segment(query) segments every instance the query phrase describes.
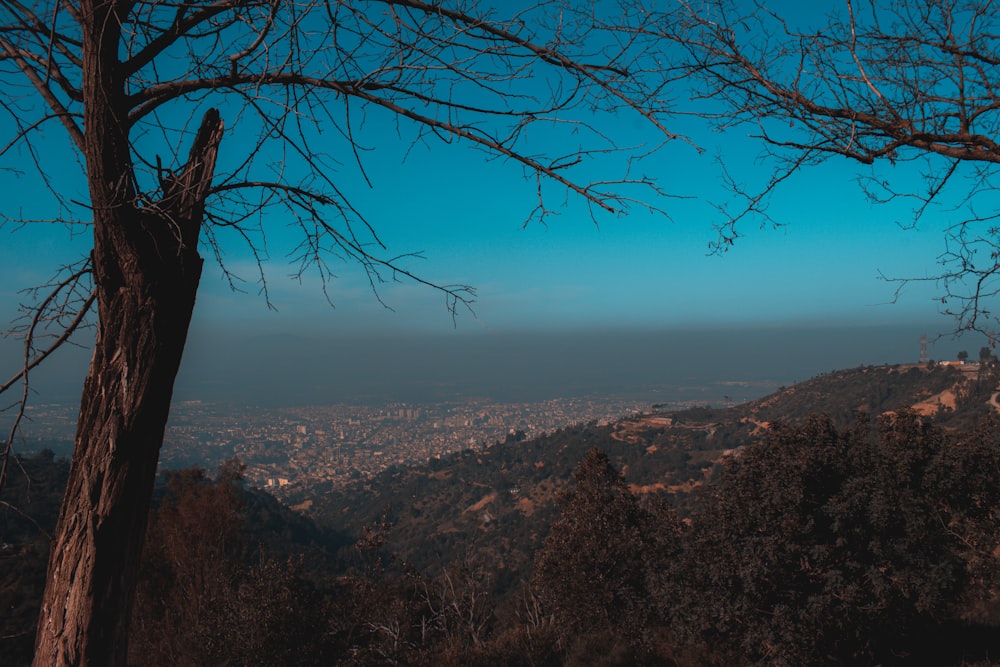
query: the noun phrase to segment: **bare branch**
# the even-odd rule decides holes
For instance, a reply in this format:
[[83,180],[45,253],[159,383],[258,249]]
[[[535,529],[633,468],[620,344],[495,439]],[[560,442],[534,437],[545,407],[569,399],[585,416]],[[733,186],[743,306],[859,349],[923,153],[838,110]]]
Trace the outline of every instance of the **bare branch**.
[[[268,232],[276,207],[299,235],[291,258],[299,272],[316,271],[327,299],[334,260],[359,265],[379,302],[383,284],[400,281],[438,290],[453,318],[475,300],[473,287],[429,280],[409,266],[419,253],[391,251],[346,190],[339,157],[349,155],[363,180],[370,178],[363,159],[366,121],[394,128],[402,150],[433,142],[463,144],[513,168],[536,186],[538,201],[530,216],[543,220],[552,210],[545,198],[554,187],[595,216],[641,206],[653,212],[666,192],[639,170],[639,162],[681,135],[668,131],[666,86],[681,72],[662,67],[654,17],[626,0],[607,11],[565,0],[548,0],[521,8],[472,0],[445,3],[420,0],[176,0],[47,0],[25,8],[19,0],[0,0],[0,107],[14,120],[0,157],[12,157],[11,146],[25,147],[61,211],[51,219],[90,217],[94,295],[72,280],[55,285],[27,319],[23,368],[1,392],[20,382],[23,390],[7,453],[24,414],[31,370],[70,337],[94,302],[99,328],[82,398],[70,478],[52,554],[35,653],[36,664],[75,664],[83,656],[95,664],[127,664],[127,617],[137,574],[135,539],[143,535],[160,446],[203,267],[199,249],[207,243],[231,286],[241,282],[225,265],[224,233],[231,232],[256,261],[263,298],[271,306],[265,270]],[[86,179],[86,195],[69,194],[49,173],[35,138],[49,118],[66,128]],[[460,581],[447,581],[442,610],[477,644],[485,627],[462,607]],[[653,143],[620,137],[621,120],[649,128]],[[60,326],[54,346],[36,354],[39,328]],[[374,619],[371,629],[396,637],[406,628]],[[477,589],[468,599],[469,609],[480,609],[486,600]],[[223,119],[235,141],[222,138]]]
[[796,26],[760,1],[746,4],[718,0],[705,4],[683,3],[685,19],[659,31],[687,53],[685,65],[695,87],[693,97],[710,105],[703,115],[725,130],[748,123],[765,148],[763,159],[772,173],[762,186],[748,192],[731,176],[728,187],[747,204],[734,212],[723,208],[718,247],[730,244],[748,217],[770,223],[765,203],[788,177],[828,159],[845,158],[867,166],[927,159],[923,188],[897,188],[883,175],[864,175],[859,178],[863,191],[876,204],[909,197],[916,202],[908,226],[915,226],[934,205],[944,205],[963,218],[949,229],[937,276],[902,280],[934,281],[943,291],[943,311],[957,317],[959,329],[978,328],[989,298],[995,296],[995,276],[999,262],[993,211],[968,217],[958,211],[969,210],[977,196],[995,191],[990,181],[1000,163],[1000,27],[989,3],[957,3],[926,0],[911,3],[843,1],[841,12],[833,11],[824,24]]
[[73,120],[73,116],[56,96],[46,82],[35,70],[24,56],[6,39],[0,37],[0,47],[5,55],[14,61],[52,111],[53,115],[57,117],[63,125],[78,148],[83,149],[84,144],[82,132]]
[[330,224],[321,209],[328,206],[340,211],[340,201],[301,187],[275,182],[246,182],[216,186],[214,192],[218,194],[248,189],[269,191],[282,194],[280,201],[296,210],[303,239],[296,250],[296,260],[300,267],[298,273],[299,277],[311,266],[317,267],[325,295],[327,282],[332,275],[323,258],[326,246],[322,240],[328,239],[349,258],[364,268],[373,292],[383,306],[390,307],[381,299],[379,285],[383,283],[382,270],[387,270],[394,281],[404,278],[414,283],[437,290],[445,296],[447,309],[453,318],[457,316],[459,305],[472,314],[472,304],[475,299],[475,289],[467,285],[450,285],[433,282],[402,266],[401,260],[419,256],[413,253],[386,258],[372,254],[356,237],[343,233]]
[[[44,350],[31,357],[20,370],[0,385],[0,395],[6,391],[17,382],[26,377],[28,373],[42,363],[49,356],[66,343],[78,327],[83,323],[95,300],[95,293],[91,292],[76,315],[63,332]],[[33,318],[32,328],[36,327],[39,321]]]
[[38,337],[38,329],[46,325],[46,320],[50,318],[54,309],[56,318],[65,317],[66,292],[73,293],[82,278],[90,274],[90,263],[85,263],[83,267],[73,272],[67,277],[54,285],[48,295],[33,309],[30,321],[22,335],[24,341],[23,364],[22,368],[0,386],[1,395],[19,381],[22,386],[21,395],[16,405],[16,411],[6,439],[2,444],[4,450],[0,454],[0,492],[4,488],[15,439],[25,414],[30,394],[29,372],[35,368],[70,339],[89,313],[96,297],[95,291],[91,291],[73,315],[71,320],[49,346],[39,353],[35,353],[35,343]]
[[220,14],[242,4],[242,0],[221,0],[196,11],[191,11],[191,3],[187,2],[179,3],[174,17],[169,27],[161,32],[140,50],[129,58],[124,64],[125,73],[129,75],[134,74],[151,63],[156,58],[179,40],[196,28],[202,26]]

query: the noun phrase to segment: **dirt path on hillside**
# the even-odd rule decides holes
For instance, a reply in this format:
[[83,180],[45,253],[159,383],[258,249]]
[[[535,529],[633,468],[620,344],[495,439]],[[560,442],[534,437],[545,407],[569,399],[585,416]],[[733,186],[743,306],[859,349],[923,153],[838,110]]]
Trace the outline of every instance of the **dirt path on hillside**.
[[913,405],[912,409],[920,415],[933,416],[942,406],[954,410],[956,407],[956,398],[955,387],[953,387]]

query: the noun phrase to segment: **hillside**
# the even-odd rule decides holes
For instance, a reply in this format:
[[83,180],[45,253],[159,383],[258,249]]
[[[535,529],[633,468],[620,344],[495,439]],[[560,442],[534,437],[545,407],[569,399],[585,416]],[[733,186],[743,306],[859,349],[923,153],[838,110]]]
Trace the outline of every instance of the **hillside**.
[[342,489],[308,489],[298,499],[311,499],[309,513],[317,522],[341,533],[356,535],[388,514],[393,524],[384,547],[397,558],[433,575],[446,564],[464,559],[494,564],[496,592],[503,592],[529,575],[532,556],[542,543],[553,520],[557,518],[559,493],[567,488],[576,467],[592,447],[601,447],[635,492],[666,498],[683,517],[698,498],[694,491],[715,474],[720,457],[755,440],[772,422],[803,423],[810,414],[825,413],[839,426],[849,425],[859,412],[876,415],[918,405],[946,392],[956,398],[954,411],[946,407],[935,414],[943,425],[975,424],[992,409],[988,404],[995,379],[978,381],[952,367],[880,366],[836,371],[778,391],[764,398],[729,408],[704,407],[671,412],[653,412],[613,423],[571,426],[528,442],[516,436],[482,449],[471,449],[417,466],[390,469],[371,480]]
[[[1000,552],[996,518],[1000,442],[995,429],[968,429],[996,408],[996,376],[966,368],[868,367],[830,373],[735,407],[656,411],[608,424],[579,424],[530,440],[517,433],[494,445],[387,472],[346,489],[315,489],[295,500],[304,517],[263,492],[243,487],[239,462],[226,462],[214,481],[197,469],[167,473],[158,487],[143,559],[130,648],[146,664],[564,664],[593,664],[602,655],[611,664],[638,664],[642,654],[653,664],[758,664],[773,648],[772,633],[780,632],[787,664],[861,664],[881,650],[882,664],[909,664],[905,656],[935,650],[934,664],[986,664],[966,660],[996,653],[994,625],[1000,617],[995,554]],[[12,476],[0,514],[4,566],[0,599],[9,614],[1,651],[9,664],[28,664],[44,571],[44,558],[68,465],[48,453],[21,462],[29,476]],[[853,427],[857,414],[891,414],[885,429]],[[574,614],[578,621],[613,620],[600,634],[564,625]],[[841,620],[840,640],[821,644],[831,613]],[[798,616],[783,618],[769,612],[775,595]],[[869,640],[899,628],[901,633],[880,650]],[[738,615],[739,625],[717,624],[723,607]],[[888,568],[898,569],[878,587],[869,584]],[[939,429],[910,414],[933,414]]]
[[[69,471],[69,461],[55,457],[47,450],[34,457],[20,459],[18,469],[8,477],[0,504],[0,604],[3,632],[0,638],[0,665],[29,664],[49,551],[49,537],[54,531]],[[264,557],[284,561],[291,558],[314,571],[331,571],[335,566],[330,554],[347,541],[341,536],[318,529],[309,519],[294,512],[264,491],[237,486],[232,520],[239,523],[239,542],[248,552],[239,556],[251,562],[260,562]],[[213,487],[203,471],[192,469],[180,472],[169,472],[159,479],[154,494],[153,518],[165,505],[172,506],[178,501],[169,490],[176,480],[189,480],[189,490]],[[183,528],[193,539],[203,542],[216,535],[204,527],[211,524],[221,510],[215,502],[208,507],[196,508],[194,520]],[[151,555],[147,540],[145,560]]]

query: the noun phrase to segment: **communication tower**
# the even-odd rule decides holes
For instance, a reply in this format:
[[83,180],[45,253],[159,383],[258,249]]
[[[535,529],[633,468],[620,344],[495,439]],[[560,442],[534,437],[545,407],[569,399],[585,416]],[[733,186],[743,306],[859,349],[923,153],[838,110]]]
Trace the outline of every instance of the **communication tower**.
[[922,335],[920,341],[921,346],[920,350],[919,363],[922,364],[927,364],[929,361],[929,357],[927,349],[927,339],[926,335]]

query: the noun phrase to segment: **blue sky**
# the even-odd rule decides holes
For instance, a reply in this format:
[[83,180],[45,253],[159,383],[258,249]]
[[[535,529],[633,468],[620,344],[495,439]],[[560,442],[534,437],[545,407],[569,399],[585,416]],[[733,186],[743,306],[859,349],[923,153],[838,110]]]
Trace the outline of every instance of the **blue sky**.
[[[708,203],[729,196],[719,184],[714,160],[679,144],[660,155],[656,166],[670,191],[698,198],[667,200],[669,218],[641,211],[619,218],[604,217],[595,225],[580,206],[567,206],[545,225],[522,225],[533,204],[533,184],[524,181],[516,169],[455,150],[419,149],[402,161],[402,151],[388,147],[373,167],[373,189],[356,180],[355,199],[393,252],[422,252],[406,264],[427,278],[444,283],[467,283],[478,289],[474,316],[461,312],[456,328],[463,332],[571,328],[673,328],[792,323],[867,324],[910,321],[937,322],[944,331],[951,321],[940,315],[934,285],[913,285],[892,305],[893,286],[879,279],[879,271],[891,276],[931,276],[943,244],[941,229],[948,216],[926,218],[918,229],[902,229],[898,223],[907,219],[907,209],[869,205],[855,185],[855,165],[831,163],[802,176],[775,199],[770,210],[785,227],[747,230],[731,251],[721,256],[708,253],[718,215]],[[388,284],[379,290],[392,312],[376,302],[361,271],[350,263],[335,267],[338,277],[331,289],[334,308],[325,303],[316,278],[293,279],[289,254],[296,239],[277,221],[268,228],[270,257],[265,268],[275,312],[268,310],[258,291],[252,259],[237,246],[229,250],[230,268],[248,280],[242,293],[231,292],[211,258],[204,271],[196,318],[199,326],[250,326],[271,331],[316,326],[324,329],[453,331],[453,324],[438,293],[412,284]],[[12,311],[16,290],[46,281],[58,262],[72,262],[86,247],[86,235],[74,237],[62,226],[39,223],[0,229],[0,280],[6,287],[0,296],[3,313]],[[38,190],[9,177],[4,182],[8,211],[23,192],[19,205],[30,211]]]
[[[891,276],[931,275],[944,244],[940,227],[949,218],[929,216],[916,231],[896,224],[907,219],[907,209],[870,205],[855,186],[855,165],[831,163],[802,176],[775,199],[770,211],[785,227],[747,230],[732,250],[722,256],[708,253],[718,215],[708,203],[729,196],[717,183],[714,161],[680,145],[660,155],[661,178],[670,191],[699,198],[667,200],[669,218],[640,211],[620,218],[602,218],[596,226],[579,206],[568,206],[544,225],[521,226],[533,203],[532,184],[523,181],[515,169],[456,151],[418,150],[404,160],[390,147],[373,168],[372,190],[357,182],[355,199],[393,252],[422,252],[423,258],[406,261],[420,275],[444,283],[467,283],[478,289],[474,316],[461,312],[456,327],[462,332],[572,328],[673,328],[792,323],[867,324],[932,320],[945,330],[951,322],[940,315],[934,285],[912,285],[891,305],[894,286],[879,279],[879,271]],[[268,310],[258,291],[252,259],[237,246],[229,250],[229,267],[248,280],[244,293],[232,293],[212,259],[204,271],[196,318],[201,326],[239,324],[273,331],[314,325],[323,328],[453,331],[453,324],[438,293],[412,284],[388,284],[379,289],[391,312],[376,302],[361,271],[350,263],[335,267],[338,277],[330,289],[335,308],[325,303],[316,278],[293,279],[289,254],[296,238],[278,220],[268,229],[270,258],[265,268],[275,312]],[[56,263],[72,261],[86,246],[86,235],[73,239],[64,227],[42,224],[0,229],[0,276],[4,311],[10,311],[15,287],[27,287],[48,279]],[[25,192],[24,207],[31,206],[31,188],[8,184],[8,206],[16,192]]]
[[[288,256],[296,241],[280,217],[267,220],[269,257],[264,268],[276,312],[268,309],[259,293],[252,258],[238,245],[227,249],[228,268],[247,279],[243,293],[232,293],[212,259],[207,262],[195,317],[195,331],[326,332],[420,332],[486,334],[529,330],[680,329],[811,324],[832,326],[913,323],[933,332],[949,330],[952,320],[940,315],[934,284],[911,285],[893,305],[893,286],[879,279],[879,274],[906,277],[933,275],[943,244],[942,229],[951,214],[933,210],[914,231],[898,226],[909,219],[907,207],[870,206],[854,181],[862,166],[834,161],[802,174],[780,191],[769,211],[786,226],[776,229],[743,228],[744,235],[724,257],[707,252],[719,217],[711,205],[728,199],[714,157],[721,151],[743,181],[764,178],[766,171],[754,161],[760,148],[739,128],[723,136],[688,120],[684,128],[705,151],[703,155],[677,141],[643,163],[642,169],[679,198],[660,201],[670,218],[639,210],[620,218],[603,217],[595,226],[579,202],[571,200],[545,225],[522,225],[534,204],[534,183],[524,179],[517,167],[498,161],[487,162],[480,151],[431,143],[410,148],[408,140],[377,126],[367,128],[365,164],[373,185],[370,189],[348,159],[332,177],[376,228],[391,252],[422,252],[423,259],[408,260],[406,265],[430,281],[472,284],[478,291],[474,316],[462,312],[454,326],[437,292],[411,284],[389,284],[379,290],[390,311],[374,300],[363,273],[351,263],[333,267],[339,276],[330,289],[335,308],[325,303],[315,277],[296,280]],[[0,313],[8,321],[16,306],[18,290],[45,281],[59,263],[72,262],[85,252],[87,239],[55,224],[33,223],[23,227],[0,226]],[[36,177],[0,171],[5,213],[45,218],[54,212]],[[43,146],[47,175],[67,184],[71,199],[85,200],[78,164],[66,158],[59,127],[49,126]],[[658,143],[659,138],[624,119],[605,121],[601,128],[630,142]],[[16,167],[25,156],[10,155],[0,168]],[[559,151],[540,136],[531,148]]]
[[[544,225],[522,225],[533,204],[533,184],[522,180],[517,170],[460,151],[416,150],[403,163],[393,150],[372,169],[374,188],[357,185],[355,199],[393,252],[420,251],[424,255],[406,264],[427,278],[444,283],[467,283],[478,289],[474,315],[459,314],[458,331],[582,328],[681,328],[790,323],[862,324],[939,321],[944,330],[951,322],[939,316],[934,285],[911,285],[896,304],[890,304],[895,287],[879,279],[879,271],[890,276],[931,276],[943,243],[939,221],[929,215],[916,230],[902,229],[898,222],[909,220],[906,208],[872,207],[856,188],[854,165],[832,163],[802,176],[775,199],[770,210],[785,227],[747,230],[732,250],[722,256],[709,253],[719,215],[709,204],[729,196],[719,184],[715,161],[680,144],[659,156],[654,166],[670,192],[693,197],[665,201],[669,218],[641,211],[619,218],[603,217],[596,226],[581,206],[570,204]],[[270,232],[267,274],[276,313],[267,311],[252,282],[246,286],[248,294],[232,294],[213,265],[204,274],[198,317],[251,322],[269,328],[314,321],[325,328],[449,331],[454,327],[439,293],[409,284],[383,286],[380,291],[391,312],[377,304],[362,273],[349,263],[336,268],[339,277],[332,287],[333,310],[322,299],[316,279],[292,280],[287,255],[295,237]],[[252,279],[254,270],[243,257],[237,273]]]

